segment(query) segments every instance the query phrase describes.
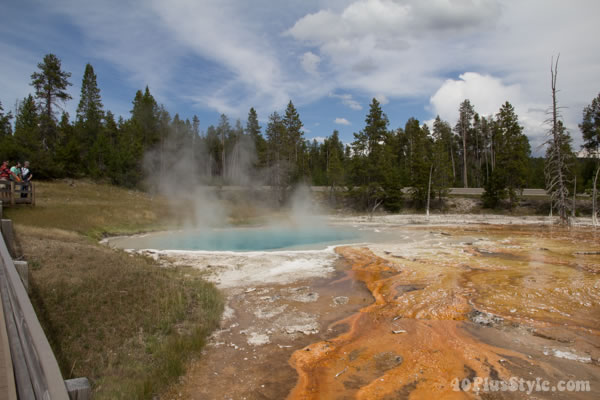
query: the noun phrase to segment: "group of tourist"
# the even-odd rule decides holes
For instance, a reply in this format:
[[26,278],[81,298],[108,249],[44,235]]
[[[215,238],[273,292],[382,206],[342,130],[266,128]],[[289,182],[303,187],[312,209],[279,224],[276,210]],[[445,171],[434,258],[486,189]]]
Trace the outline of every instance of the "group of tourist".
[[29,161],[25,161],[23,165],[19,162],[9,168],[9,161],[4,161],[0,169],[0,181],[11,181],[16,182],[20,185],[21,189],[21,197],[27,197],[27,192],[31,181],[33,176],[30,169],[30,165]]

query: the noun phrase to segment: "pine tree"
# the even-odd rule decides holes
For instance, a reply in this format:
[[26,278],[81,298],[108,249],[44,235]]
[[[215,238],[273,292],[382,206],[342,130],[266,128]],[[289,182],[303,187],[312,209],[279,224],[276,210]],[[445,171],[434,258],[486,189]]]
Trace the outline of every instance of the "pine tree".
[[525,186],[526,182],[529,163],[530,147],[527,137],[522,133],[523,129],[520,125],[513,106],[509,102],[505,103],[496,115],[495,125],[495,138],[497,145],[497,149],[495,153],[495,165],[484,185],[485,190],[482,197],[485,207],[492,208],[496,207],[502,199],[509,197],[511,206],[516,204],[519,194]]
[[254,166],[256,168],[261,168],[267,165],[267,144],[264,138],[261,133],[261,127],[259,123],[257,114],[254,108],[250,108],[246,125],[245,132],[249,137],[253,140],[256,153],[256,162]]
[[71,98],[70,94],[66,90],[72,84],[67,80],[72,76],[70,72],[61,71],[61,61],[53,54],[47,54],[44,58],[42,63],[37,64],[40,72],[34,72],[31,76],[31,84],[35,89],[35,93],[40,109],[40,118],[43,148],[53,150],[56,143],[56,120],[55,116],[56,108]]
[[102,122],[104,114],[102,100],[101,102],[100,90],[97,85],[97,77],[91,64],[86,64],[82,81],[80,101],[77,109],[76,120],[93,127],[98,128]]
[[404,132],[408,141],[408,147],[407,152],[409,159],[410,182],[412,198],[415,203],[418,207],[424,206],[427,198],[430,169],[432,163],[431,154],[431,142],[428,136],[429,131],[426,125],[421,127],[418,120],[410,117],[405,126]]
[[104,118],[104,124],[90,152],[90,158],[91,162],[90,171],[91,175],[96,178],[107,177],[114,181],[115,172],[118,168],[118,152],[117,147],[119,134],[117,125],[114,119],[112,112],[107,111]]
[[226,145],[226,141],[231,134],[232,130],[228,118],[225,114],[221,114],[219,123],[216,128],[216,132],[220,140],[219,145],[220,154],[218,156],[220,161],[219,164],[219,168],[220,174],[222,179],[225,179],[227,171]]
[[18,150],[14,138],[12,134],[12,129],[10,121],[13,117],[11,112],[4,114],[1,102],[0,103],[0,160],[14,159],[16,155]]
[[156,144],[160,139],[160,134],[158,125],[159,113],[159,108],[157,103],[151,94],[147,85],[144,92],[144,93],[138,90],[133,101],[133,108],[131,111],[131,120],[136,139],[142,144],[143,148],[149,148]]
[[326,171],[326,183],[330,188],[330,202],[333,203],[335,199],[335,192],[337,188],[343,185],[344,181],[344,148],[342,143],[339,138],[339,132],[335,129],[331,136],[325,139],[322,147],[325,158],[324,166],[318,166]]
[[456,154],[454,137],[450,126],[447,121],[442,121],[438,114],[433,124],[433,133],[436,143],[440,143],[438,147],[442,147],[447,155],[447,157],[451,164],[451,168],[452,178],[449,183],[449,187],[453,184],[456,178],[456,160],[455,154]]
[[289,142],[287,129],[281,116],[276,111],[269,116],[269,121],[266,130],[266,134],[268,153],[268,163],[270,174],[270,184],[275,187],[277,191],[276,195],[280,204],[284,202],[286,193],[285,192],[287,187],[291,182],[291,167],[286,156]]
[[[57,127],[57,135],[58,139],[57,143],[56,156],[53,160],[47,159],[46,163],[55,163],[52,168],[52,177],[57,177],[57,175],[62,175],[74,178],[78,178],[84,176],[87,169],[83,167],[81,155],[82,144],[74,126],[70,122],[68,113],[63,112],[59,123]],[[48,152],[41,155],[48,157]],[[38,164],[41,161],[37,159]]]
[[463,173],[462,178],[464,187],[468,189],[468,172],[467,174],[468,166],[467,139],[472,129],[473,121],[475,114],[474,109],[469,100],[465,99],[460,105],[459,110],[459,118],[454,130],[462,140],[462,159]]
[[501,175],[512,206],[516,202],[518,197],[517,192],[520,192],[525,187],[527,174],[528,162],[530,154],[530,146],[527,137],[523,134],[523,130],[518,121],[518,117],[515,112],[513,107],[509,102],[505,102],[496,116],[496,124],[499,130],[500,138],[499,148],[497,152],[496,161],[496,169]]
[[292,170],[289,172],[293,175],[293,179],[296,179],[304,174],[300,157],[301,153],[300,149],[303,141],[303,130],[302,132],[303,123],[301,122],[299,114],[296,109],[291,100],[290,100],[287,106],[283,122],[287,132],[287,142],[285,146],[286,159]]
[[41,142],[41,134],[39,126],[40,119],[34,99],[31,94],[18,105],[17,114],[15,122],[15,129],[14,136],[17,144],[21,149],[23,158],[33,160],[42,151]]
[[367,210],[371,216],[381,204],[386,203],[389,208],[395,210],[400,206],[401,192],[401,184],[395,156],[389,143],[391,136],[388,131],[388,118],[383,112],[378,101],[374,97],[365,120],[365,128],[358,133],[354,134],[355,140],[352,144],[353,156],[351,160],[351,170],[350,183],[357,188],[352,191]]
[[81,92],[80,101],[77,109],[76,120],[77,126],[81,131],[81,135],[82,141],[85,147],[90,148],[94,143],[102,127],[102,123],[104,115],[102,101],[101,102],[100,90],[97,85],[97,78],[94,72],[92,65],[88,63],[85,68],[81,86]]
[[13,117],[11,112],[10,111],[6,114],[4,114],[4,110],[2,106],[2,103],[0,101],[0,138],[12,135],[12,128],[10,122],[10,121]]
[[437,195],[438,199],[441,202],[443,198],[447,196],[453,180],[453,164],[452,159],[453,155],[452,146],[452,134],[450,126],[447,122],[442,121],[438,115],[434,121],[432,134],[434,142],[432,153],[432,163],[433,167],[432,176],[432,192]]
[[591,155],[600,160],[600,92],[597,97],[592,100],[591,104],[585,107],[583,111],[583,120],[579,127],[582,133],[584,144],[584,148],[586,148]]
[[597,206],[597,185],[598,177],[600,174],[600,92],[597,97],[593,99],[591,104],[585,107],[583,111],[583,121],[579,126],[583,136],[584,143],[584,147],[588,152],[596,161],[594,177],[592,187],[592,216],[594,225],[598,225]]
[[[138,123],[132,119],[126,121],[121,117],[118,122],[118,139],[116,148],[116,153],[114,156],[114,164],[115,168],[111,171],[110,175],[113,182],[118,185],[128,187],[136,187],[142,178],[142,165],[141,165],[144,149]],[[141,91],[139,93],[141,98]]]

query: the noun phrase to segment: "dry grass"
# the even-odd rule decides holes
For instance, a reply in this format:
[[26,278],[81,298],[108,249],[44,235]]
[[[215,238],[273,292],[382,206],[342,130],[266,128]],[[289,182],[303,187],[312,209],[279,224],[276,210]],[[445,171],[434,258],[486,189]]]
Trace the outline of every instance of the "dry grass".
[[7,215],[19,224],[43,228],[56,228],[74,232],[97,239],[106,234],[121,234],[134,233],[143,230],[153,230],[163,228],[171,223],[176,224],[181,218],[171,213],[165,199],[158,197],[152,197],[142,192],[125,189],[105,184],[98,184],[88,181],[59,181],[55,182],[36,182],[36,207],[23,206],[10,209],[6,209]]
[[38,183],[36,207],[5,209],[6,217],[13,219],[20,249],[30,265],[31,298],[55,352],[65,378],[86,376],[93,382],[96,399],[119,399],[152,398],[184,372],[185,361],[200,351],[208,334],[217,326],[223,307],[222,298],[214,286],[202,280],[194,270],[159,267],[152,259],[111,249],[97,244],[95,240],[106,233],[125,233],[167,226],[174,219],[168,213],[163,200],[153,199],[142,193],[86,182],[76,182],[74,186],[64,183]]

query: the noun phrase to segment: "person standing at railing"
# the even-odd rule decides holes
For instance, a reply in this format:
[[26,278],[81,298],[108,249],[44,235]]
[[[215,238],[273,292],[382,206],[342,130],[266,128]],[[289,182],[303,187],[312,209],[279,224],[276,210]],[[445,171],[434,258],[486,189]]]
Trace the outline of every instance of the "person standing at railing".
[[0,168],[0,180],[9,180],[10,178],[10,171],[9,166],[8,168],[9,162],[7,161],[3,161],[2,165]]
[[30,169],[29,168],[30,164],[29,161],[25,161],[23,167],[21,168],[22,188],[21,198],[26,198],[30,189],[30,183],[32,179],[33,176]]
[[10,179],[15,182],[21,182],[21,166],[20,162],[17,162],[16,165],[10,168]]

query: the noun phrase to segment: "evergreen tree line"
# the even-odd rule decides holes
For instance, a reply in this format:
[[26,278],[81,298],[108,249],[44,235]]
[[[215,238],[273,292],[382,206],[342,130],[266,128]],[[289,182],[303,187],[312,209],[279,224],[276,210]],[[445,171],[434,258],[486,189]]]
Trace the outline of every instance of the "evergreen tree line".
[[[454,127],[437,117],[430,127],[411,117],[402,128],[390,129],[388,119],[377,100],[373,99],[362,130],[354,135],[354,141],[344,146],[336,130],[321,143],[304,139],[302,120],[291,100],[284,113],[272,112],[263,131],[254,107],[250,109],[245,124],[238,120],[232,125],[227,115],[221,115],[218,125],[201,132],[198,116],[183,120],[177,113],[173,116],[153,98],[148,87],[135,93],[130,119],[118,118],[104,108],[93,67],[87,63],[82,81],[80,98],[74,121],[61,108],[71,97],[67,91],[71,74],[62,70],[60,59],[48,53],[31,76],[32,93],[18,103],[15,116],[0,107],[0,158],[11,160],[31,160],[36,178],[86,177],[109,180],[114,184],[131,187],[138,187],[149,174],[159,178],[183,163],[185,173],[198,177],[206,184],[216,185],[257,183],[283,188],[299,183],[331,187],[331,194],[344,187],[360,208],[372,211],[382,206],[391,211],[398,210],[407,196],[418,206],[424,206],[429,197],[443,200],[450,187],[485,187],[483,199],[486,206],[495,208],[503,198],[514,204],[522,187],[545,187],[544,159],[532,158],[530,145],[512,105],[507,101],[494,116],[479,116],[470,100],[464,100],[458,109],[459,119]],[[576,165],[569,134],[561,123],[562,145],[569,160],[566,173],[579,176],[579,189],[590,187],[596,167],[593,161]],[[581,126],[587,148],[598,150],[600,95],[584,111],[584,121]],[[14,131],[11,123],[14,116]]]

